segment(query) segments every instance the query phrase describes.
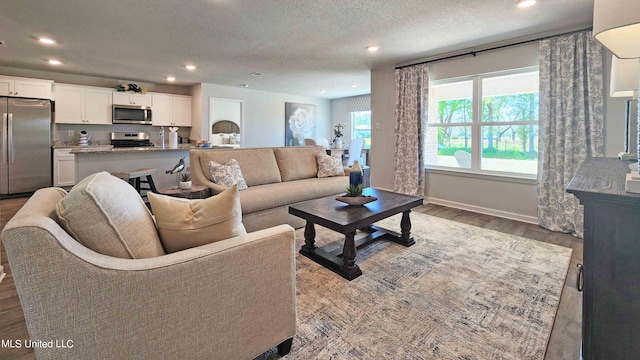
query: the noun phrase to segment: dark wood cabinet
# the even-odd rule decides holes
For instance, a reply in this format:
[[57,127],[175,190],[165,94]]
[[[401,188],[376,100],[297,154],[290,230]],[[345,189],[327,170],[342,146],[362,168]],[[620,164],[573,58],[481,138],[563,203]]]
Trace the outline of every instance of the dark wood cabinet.
[[587,160],[568,185],[567,192],[574,194],[584,206],[583,275],[583,322],[582,326],[583,342],[583,356],[584,360],[615,359],[619,360],[640,358],[637,346],[640,341],[640,194],[625,192],[625,176],[629,171],[630,161],[622,161],[616,158],[592,158]]

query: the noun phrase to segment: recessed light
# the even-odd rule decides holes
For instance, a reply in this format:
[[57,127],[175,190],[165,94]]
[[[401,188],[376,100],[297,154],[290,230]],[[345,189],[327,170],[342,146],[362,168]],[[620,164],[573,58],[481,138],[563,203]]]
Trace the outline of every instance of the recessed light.
[[351,84],[352,89],[353,88],[357,88],[359,86],[356,84]]
[[326,90],[322,89],[324,90],[320,90],[320,93],[326,93]]
[[249,86],[248,84],[239,84],[239,86],[246,88],[250,87]]
[[265,74],[261,72],[253,72],[249,74],[252,76],[257,76],[255,77],[262,76]]
[[38,38],[39,42],[49,45],[57,43],[56,42],[55,40],[48,38]]
[[192,71],[196,69],[196,66],[194,65],[187,65],[184,67],[188,70]]
[[169,76],[165,79],[168,81],[172,82],[176,80],[175,77],[171,76]]
[[59,60],[51,59],[47,61],[50,63],[48,64],[55,65],[60,65],[62,64]]
[[536,0],[519,0],[516,2],[518,7],[523,8],[529,7],[534,5],[536,2]]
[[375,52],[379,50],[379,47],[374,45],[366,47],[367,51],[371,52]]

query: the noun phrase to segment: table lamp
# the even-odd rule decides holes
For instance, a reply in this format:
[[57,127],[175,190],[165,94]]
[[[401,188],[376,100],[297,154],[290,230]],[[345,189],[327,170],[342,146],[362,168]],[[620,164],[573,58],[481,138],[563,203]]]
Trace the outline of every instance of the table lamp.
[[637,147],[638,143],[637,130],[637,119],[636,115],[637,109],[637,101],[638,89],[638,83],[637,79],[640,78],[640,62],[635,59],[620,59],[613,54],[611,63],[610,86],[610,97],[632,98],[634,100],[626,100],[627,107],[626,112],[624,151],[619,153],[618,156],[621,160],[637,160]]
[[[594,0],[593,32],[595,39],[616,56],[621,59],[636,59],[640,58],[640,1],[636,0]],[[637,170],[627,175],[625,191],[640,193],[640,176]],[[640,88],[640,78],[636,78],[637,89]],[[640,135],[640,122],[637,131]],[[640,154],[640,145],[636,151]],[[638,156],[639,165],[640,163],[640,156]],[[640,114],[640,107],[638,107],[638,111]]]

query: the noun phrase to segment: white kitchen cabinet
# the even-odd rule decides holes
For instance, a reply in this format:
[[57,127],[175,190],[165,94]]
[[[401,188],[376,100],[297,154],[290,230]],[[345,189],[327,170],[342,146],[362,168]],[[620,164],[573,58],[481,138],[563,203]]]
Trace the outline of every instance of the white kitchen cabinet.
[[143,94],[123,92],[112,92],[113,104],[120,105],[126,105],[147,106],[151,106],[152,102],[151,96],[148,94]]
[[55,89],[56,100],[55,123],[76,124],[87,124],[112,125],[112,92],[110,89],[67,84],[56,84]]
[[191,127],[191,96],[186,96],[163,94],[152,94],[152,108],[153,106],[152,121],[154,126],[168,126]]
[[53,81],[36,79],[11,77],[5,76],[0,76],[0,96],[21,97],[28,98],[51,99],[52,91]]
[[75,164],[75,155],[70,153],[71,148],[58,148],[54,149],[53,166],[53,178],[54,186],[71,186],[75,185],[75,175],[76,171]]

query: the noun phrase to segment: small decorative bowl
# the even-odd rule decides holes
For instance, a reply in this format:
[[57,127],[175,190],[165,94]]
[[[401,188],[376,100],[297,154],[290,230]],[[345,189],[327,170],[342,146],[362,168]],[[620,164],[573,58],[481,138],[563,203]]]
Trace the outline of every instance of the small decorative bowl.
[[371,196],[360,196],[352,197],[344,196],[340,196],[335,199],[346,204],[351,205],[360,206],[373,201],[377,200],[377,197]]

